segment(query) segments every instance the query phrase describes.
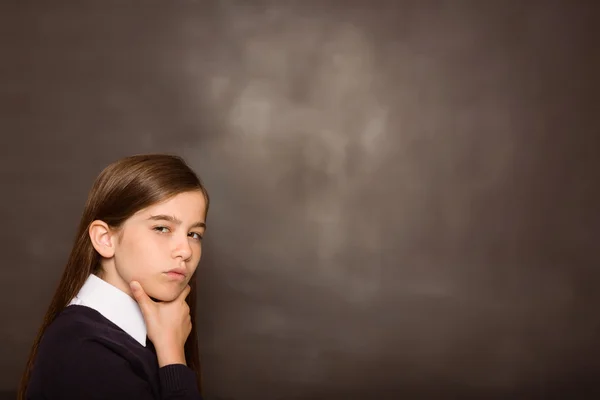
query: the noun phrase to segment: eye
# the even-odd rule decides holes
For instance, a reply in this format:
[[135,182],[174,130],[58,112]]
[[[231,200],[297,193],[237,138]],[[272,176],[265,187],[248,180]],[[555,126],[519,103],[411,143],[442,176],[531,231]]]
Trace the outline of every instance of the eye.
[[203,237],[201,234],[194,232],[192,232],[188,235],[190,235],[195,239],[201,241]]
[[160,233],[168,233],[169,229],[169,228],[162,226],[155,226],[157,227],[153,227],[153,231],[154,230]]

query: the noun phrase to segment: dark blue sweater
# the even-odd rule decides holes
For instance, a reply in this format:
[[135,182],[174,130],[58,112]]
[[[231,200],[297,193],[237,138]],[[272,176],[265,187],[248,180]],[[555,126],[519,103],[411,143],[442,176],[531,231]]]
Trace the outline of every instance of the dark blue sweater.
[[167,365],[159,369],[155,350],[149,340],[147,348],[143,346],[117,326],[92,308],[78,305],[71,305],[63,310],[46,331],[42,339],[29,383],[26,398],[30,400],[67,400],[71,399],[108,400],[165,400],[169,399],[192,400],[202,399],[197,387],[195,372],[183,364]]

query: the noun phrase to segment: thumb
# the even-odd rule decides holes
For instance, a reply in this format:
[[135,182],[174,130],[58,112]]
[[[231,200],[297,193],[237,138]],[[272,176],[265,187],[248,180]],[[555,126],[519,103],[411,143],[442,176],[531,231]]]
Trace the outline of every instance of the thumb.
[[136,300],[144,314],[148,311],[152,303],[152,301],[137,281],[133,281],[129,284],[132,291],[134,299]]

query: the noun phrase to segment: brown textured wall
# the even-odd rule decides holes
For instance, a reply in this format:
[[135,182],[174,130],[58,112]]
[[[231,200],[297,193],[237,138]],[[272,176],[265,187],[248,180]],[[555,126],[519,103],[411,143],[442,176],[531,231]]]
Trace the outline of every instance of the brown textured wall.
[[599,86],[598,6],[586,1],[344,1],[3,2],[0,6],[0,155],[2,248],[0,389],[14,390],[30,344],[62,269],[86,194],[99,169],[112,160],[131,153],[166,151],[183,154],[208,184],[213,200],[203,268],[200,312],[202,349],[208,397],[228,399],[383,399],[528,398],[584,398],[600,392],[594,380],[600,371],[600,318],[596,310],[600,258],[594,242],[599,232]]

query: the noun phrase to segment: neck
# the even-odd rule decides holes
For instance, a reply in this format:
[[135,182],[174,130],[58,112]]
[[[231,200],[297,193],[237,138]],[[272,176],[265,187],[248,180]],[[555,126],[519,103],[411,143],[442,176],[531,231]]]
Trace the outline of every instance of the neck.
[[108,283],[122,291],[128,295],[133,298],[133,295],[130,288],[128,283],[120,276],[115,267],[113,262],[103,262],[101,267],[99,271],[96,275],[103,280]]

